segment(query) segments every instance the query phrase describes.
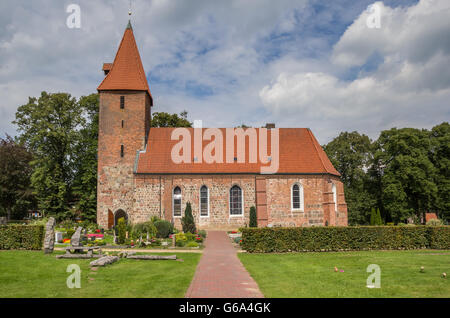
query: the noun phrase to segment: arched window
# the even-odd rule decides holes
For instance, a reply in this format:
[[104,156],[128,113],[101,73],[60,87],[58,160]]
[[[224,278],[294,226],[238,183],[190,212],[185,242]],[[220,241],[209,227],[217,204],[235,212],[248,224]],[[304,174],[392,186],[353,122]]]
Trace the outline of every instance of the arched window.
[[200,189],[200,216],[205,217],[207,217],[209,214],[209,196],[208,189],[204,184]]
[[230,190],[230,215],[233,216],[238,215],[242,215],[243,213],[242,195],[242,191],[240,187],[236,185],[234,185]]
[[337,191],[336,186],[334,183],[332,186],[333,200],[335,208],[336,213],[337,211]]
[[304,210],[304,203],[303,186],[300,184],[298,184],[297,183],[292,186],[291,191],[291,209],[294,210]]
[[180,186],[179,188],[178,186],[174,188],[173,193],[173,216],[178,217],[182,216],[181,215],[181,202],[182,196]]

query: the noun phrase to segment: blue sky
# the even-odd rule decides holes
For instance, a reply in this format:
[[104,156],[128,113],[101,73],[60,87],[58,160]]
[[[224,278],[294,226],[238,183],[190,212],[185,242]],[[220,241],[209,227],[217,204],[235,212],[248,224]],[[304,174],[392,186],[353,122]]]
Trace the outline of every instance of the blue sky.
[[[412,127],[429,128],[449,118],[450,78],[448,67],[450,60],[450,2],[445,0],[391,1],[245,0],[155,0],[151,1],[133,0],[132,24],[155,104],[153,111],[180,112],[187,109],[190,120],[201,119],[206,127],[232,127],[243,123],[257,127],[273,121],[279,127],[310,127],[321,143],[326,143],[343,131],[357,130],[375,139],[381,130],[393,127]],[[112,61],[128,20],[128,0],[11,1],[0,3],[0,134],[17,134],[12,122],[17,107],[27,102],[28,96],[38,96],[42,90],[53,92],[68,92],[76,96],[93,93],[103,77],[101,70],[102,63]],[[72,3],[80,4],[81,12],[81,29],[69,29],[66,25],[66,7]],[[365,22],[370,13],[367,9],[373,3],[381,9],[381,28],[371,30]]]

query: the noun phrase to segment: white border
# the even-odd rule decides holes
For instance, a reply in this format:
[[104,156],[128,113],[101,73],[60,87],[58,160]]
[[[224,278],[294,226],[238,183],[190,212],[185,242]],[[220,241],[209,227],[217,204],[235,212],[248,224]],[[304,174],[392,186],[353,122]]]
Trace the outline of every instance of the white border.
[[[210,214],[210,201],[209,188],[206,184],[202,184],[200,187],[199,192],[199,214],[200,218],[209,218]],[[204,185],[207,189],[207,215],[202,215],[201,212],[201,189]]]
[[[304,189],[302,183],[298,182],[296,182],[292,184],[291,189],[291,194],[290,198],[291,204],[291,211],[295,211],[302,212],[304,211]],[[294,185],[298,185],[299,186],[300,204],[300,208],[294,209],[293,204],[293,189]]]

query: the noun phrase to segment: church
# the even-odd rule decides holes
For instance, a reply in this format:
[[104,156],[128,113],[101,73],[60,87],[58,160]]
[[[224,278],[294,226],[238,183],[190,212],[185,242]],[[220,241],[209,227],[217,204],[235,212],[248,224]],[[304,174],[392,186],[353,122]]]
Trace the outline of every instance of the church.
[[172,222],[179,229],[186,205],[189,202],[198,229],[230,230],[248,226],[251,206],[256,208],[258,227],[335,226],[347,226],[347,206],[345,201],[343,184],[338,173],[309,128],[276,128],[273,123],[261,128],[202,128],[194,124],[194,128],[150,128],[153,100],[130,22],[126,28],[113,63],[103,63],[105,77],[98,87],[100,100],[98,150],[97,221],[101,227],[112,228],[121,216],[132,223],[146,222],[154,215]]

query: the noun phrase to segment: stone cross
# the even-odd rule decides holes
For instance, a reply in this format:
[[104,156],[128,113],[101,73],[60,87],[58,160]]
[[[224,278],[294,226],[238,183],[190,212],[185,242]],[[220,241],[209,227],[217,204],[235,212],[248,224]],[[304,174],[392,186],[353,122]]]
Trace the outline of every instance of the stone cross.
[[54,233],[55,225],[55,219],[51,216],[46,224],[46,230],[44,242],[44,252],[45,254],[49,254],[53,252],[54,248],[55,238],[55,231]]
[[81,233],[83,228],[82,227],[78,227],[75,232],[71,238],[71,245],[75,247],[79,247],[82,246],[81,239]]

